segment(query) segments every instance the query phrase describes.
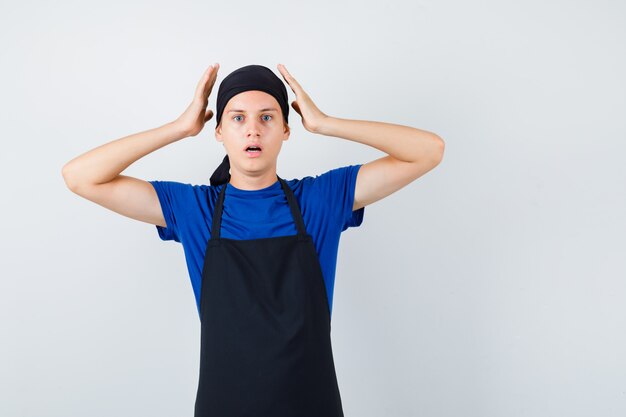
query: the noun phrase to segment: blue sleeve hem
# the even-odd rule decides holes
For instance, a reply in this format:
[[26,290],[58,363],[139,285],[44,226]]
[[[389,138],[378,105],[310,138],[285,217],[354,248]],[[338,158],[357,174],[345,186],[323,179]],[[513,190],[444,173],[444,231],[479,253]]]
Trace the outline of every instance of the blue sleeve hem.
[[342,230],[343,231],[350,227],[358,227],[362,224],[364,217],[364,212],[365,206],[357,210],[350,210],[354,206],[354,202],[357,176],[362,164],[358,164],[351,167],[350,176],[348,180],[348,185],[347,190],[348,194],[347,199],[349,213]]
[[172,223],[171,216],[163,190],[158,180],[148,181],[153,187],[158,197],[161,209],[166,224],[166,228],[159,225],[154,225],[157,229],[158,235],[161,240],[165,241],[174,240],[180,242],[178,237],[175,232],[173,227],[170,227]]

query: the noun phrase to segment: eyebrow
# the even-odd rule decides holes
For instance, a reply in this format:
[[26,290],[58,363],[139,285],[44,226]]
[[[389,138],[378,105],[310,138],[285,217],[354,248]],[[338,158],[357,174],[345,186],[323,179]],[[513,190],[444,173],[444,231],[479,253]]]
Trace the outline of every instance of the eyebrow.
[[[274,108],[266,108],[262,109],[258,112],[273,111],[277,112],[278,110]],[[228,111],[228,113],[233,112],[247,113],[246,112],[245,110],[236,109],[232,109]]]

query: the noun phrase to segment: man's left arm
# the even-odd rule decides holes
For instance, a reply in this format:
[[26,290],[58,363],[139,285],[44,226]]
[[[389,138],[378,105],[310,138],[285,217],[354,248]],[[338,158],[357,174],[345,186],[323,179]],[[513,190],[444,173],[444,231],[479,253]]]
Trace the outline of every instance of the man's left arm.
[[445,146],[443,139],[434,133],[416,128],[401,125],[372,121],[343,119],[327,116],[320,120],[314,129],[314,133],[347,139],[371,146],[389,155],[362,165],[358,172],[355,189],[353,211],[386,197],[397,191],[434,168],[442,161]]
[[298,82],[287,70],[283,64],[278,64],[278,68],[286,81],[296,95],[296,99],[291,105],[301,117],[303,125],[307,131],[324,135],[342,138],[372,146],[389,155],[372,161],[361,166],[357,175],[353,208],[354,211],[381,199],[395,192],[437,166],[443,158],[444,141],[434,133],[407,126],[380,122],[343,119],[329,116],[320,110]]

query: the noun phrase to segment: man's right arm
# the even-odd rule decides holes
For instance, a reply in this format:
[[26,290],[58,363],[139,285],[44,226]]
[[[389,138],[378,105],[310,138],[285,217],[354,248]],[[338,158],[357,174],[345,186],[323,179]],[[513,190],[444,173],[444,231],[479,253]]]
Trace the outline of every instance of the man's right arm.
[[144,156],[158,149],[188,136],[187,132],[175,122],[170,122],[160,127],[141,132],[118,139],[95,148],[73,159],[64,165],[62,169],[62,174],[66,184],[71,191],[78,195],[125,216],[141,221],[160,226],[167,227],[156,192],[149,182],[133,177],[120,175],[127,167]]

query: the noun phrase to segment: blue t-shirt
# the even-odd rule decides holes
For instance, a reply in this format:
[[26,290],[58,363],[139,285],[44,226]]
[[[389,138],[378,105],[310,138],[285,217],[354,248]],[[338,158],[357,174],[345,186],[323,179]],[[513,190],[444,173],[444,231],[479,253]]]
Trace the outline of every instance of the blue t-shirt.
[[[278,180],[271,186],[257,190],[240,190],[228,183],[216,186],[187,184],[178,182],[154,180],[150,182],[157,193],[167,227],[155,225],[161,240],[173,240],[182,244],[199,314],[203,264],[208,240],[211,234],[212,216],[219,192],[226,186],[221,225],[221,237],[240,240],[295,235],[297,231],[286,197]],[[364,207],[352,212],[357,174],[361,164],[332,169],[315,177],[308,176],[301,179],[285,180],[291,189],[299,205],[307,233],[311,235],[318,255],[325,283],[331,315],[335,273],[340,234],[348,228],[360,226],[363,220]]]

